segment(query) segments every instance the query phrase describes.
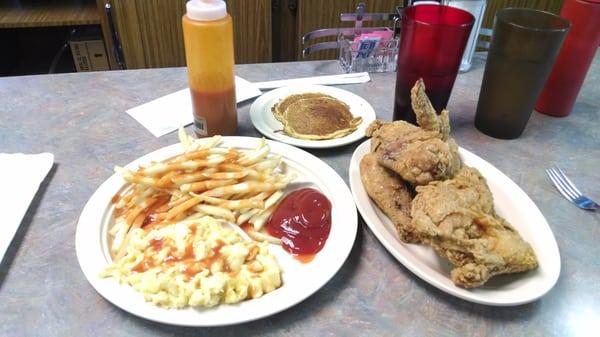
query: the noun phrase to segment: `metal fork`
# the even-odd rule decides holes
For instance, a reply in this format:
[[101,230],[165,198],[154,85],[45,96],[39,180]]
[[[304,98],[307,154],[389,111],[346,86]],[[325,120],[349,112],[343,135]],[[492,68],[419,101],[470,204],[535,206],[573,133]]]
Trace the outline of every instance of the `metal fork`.
[[546,172],[553,183],[557,189],[565,198],[573,203],[578,207],[582,209],[587,210],[593,211],[600,210],[600,205],[594,201],[583,195],[564,173],[560,168],[556,167],[551,168],[546,170]]

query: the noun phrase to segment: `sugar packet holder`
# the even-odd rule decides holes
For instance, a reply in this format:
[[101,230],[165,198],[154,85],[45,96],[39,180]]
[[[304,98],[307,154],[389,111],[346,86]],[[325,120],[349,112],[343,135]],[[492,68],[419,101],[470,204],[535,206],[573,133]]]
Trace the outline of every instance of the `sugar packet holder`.
[[[365,13],[365,4],[360,2],[355,13],[344,13],[340,15],[340,20],[354,22],[354,28],[330,28],[315,30],[304,35],[302,41],[303,45],[308,45],[302,51],[303,57],[327,49],[337,49],[341,66],[347,72],[378,72],[395,71],[399,42],[399,25],[402,7],[398,7],[396,13]],[[390,27],[362,27],[364,21],[390,21]],[[310,44],[314,39],[336,36],[336,41],[329,41]]]

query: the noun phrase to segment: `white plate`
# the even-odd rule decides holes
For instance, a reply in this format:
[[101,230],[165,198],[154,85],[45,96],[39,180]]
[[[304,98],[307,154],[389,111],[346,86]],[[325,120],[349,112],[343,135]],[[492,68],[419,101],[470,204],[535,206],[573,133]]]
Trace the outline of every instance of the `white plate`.
[[[327,148],[341,146],[354,142],[363,138],[367,127],[376,117],[375,112],[370,104],[365,100],[359,96],[348,91],[333,87],[316,85],[302,85],[298,86],[291,86],[279,88],[264,94],[257,99],[250,107],[250,114],[251,120],[255,128],[261,133],[269,138],[293,145],[306,148]],[[342,101],[348,105],[353,116],[358,117],[362,117],[362,122],[355,131],[343,137],[334,139],[322,140],[308,140],[300,139],[288,136],[282,133],[283,126],[273,115],[271,108],[280,100],[292,94],[308,93],[309,92],[317,92],[326,94],[336,98]]]
[[[303,264],[294,259],[279,246],[271,245],[270,250],[277,258],[282,269],[283,286],[278,289],[260,298],[246,301],[236,305],[223,305],[209,309],[167,309],[156,306],[144,301],[143,296],[127,285],[121,285],[113,278],[100,278],[99,273],[111,262],[107,241],[107,230],[113,224],[111,197],[126,184],[119,175],[113,175],[102,184],[91,197],[82,212],[77,226],[76,237],[76,252],[82,270],[88,280],[97,291],[109,301],[128,312],[154,321],[176,325],[193,326],[218,326],[250,321],[276,313],[290,307],[303,300],[318,290],[331,279],[343,264],[352,248],[357,230],[357,215],[350,191],[340,176],[330,167],[319,159],[297,148],[276,142],[268,141],[272,154],[282,154],[289,170],[297,172],[299,181],[308,182],[328,197],[332,204],[332,223],[330,235],[324,247],[310,263]],[[150,153],[130,163],[127,168],[136,169],[139,164],[168,158],[181,153],[182,149],[178,143]],[[223,137],[222,146],[249,149],[256,147],[260,139],[247,137]]]
[[349,171],[351,188],[358,209],[366,223],[385,248],[402,264],[419,277],[430,284],[447,293],[472,302],[489,305],[502,306],[517,305],[533,301],[541,297],[553,287],[559,276],[561,263],[558,247],[552,232],[544,217],[532,200],[513,181],[492,165],[474,154],[462,148],[458,149],[464,164],[478,169],[486,179],[494,198],[494,205],[498,214],[510,222],[526,241],[530,243],[538,258],[539,267],[535,270],[524,273],[492,277],[483,287],[469,290],[455,286],[449,277],[451,268],[450,264],[435,253],[432,248],[424,245],[403,243],[397,236],[395,228],[389,219],[368,196],[363,186],[360,176],[359,164],[364,155],[370,152],[370,140],[366,140],[356,149],[351,160]]

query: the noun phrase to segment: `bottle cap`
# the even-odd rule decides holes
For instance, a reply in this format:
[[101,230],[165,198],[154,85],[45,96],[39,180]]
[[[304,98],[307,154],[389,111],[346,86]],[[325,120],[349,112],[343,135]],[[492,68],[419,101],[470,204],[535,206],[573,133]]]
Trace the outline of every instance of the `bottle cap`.
[[227,15],[226,4],[223,0],[191,0],[186,3],[187,17],[192,20],[203,21],[211,21],[218,20],[223,18]]

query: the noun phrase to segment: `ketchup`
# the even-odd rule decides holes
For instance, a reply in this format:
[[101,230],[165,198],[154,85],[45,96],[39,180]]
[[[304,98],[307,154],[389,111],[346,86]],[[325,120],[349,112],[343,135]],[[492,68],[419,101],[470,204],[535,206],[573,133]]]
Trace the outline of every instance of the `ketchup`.
[[[284,198],[272,215],[266,227],[270,235],[280,238],[284,249],[297,257],[316,254],[322,249],[329,235],[331,227],[331,203],[323,194],[316,190],[311,188],[305,188],[292,192]],[[312,258],[308,259],[300,257],[300,261],[309,262]]]

